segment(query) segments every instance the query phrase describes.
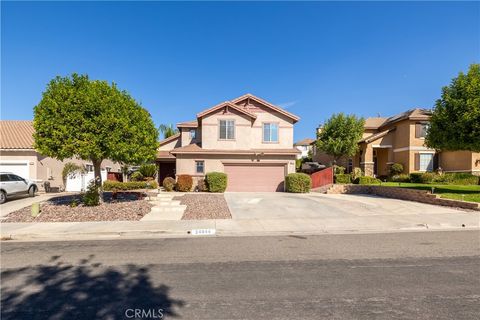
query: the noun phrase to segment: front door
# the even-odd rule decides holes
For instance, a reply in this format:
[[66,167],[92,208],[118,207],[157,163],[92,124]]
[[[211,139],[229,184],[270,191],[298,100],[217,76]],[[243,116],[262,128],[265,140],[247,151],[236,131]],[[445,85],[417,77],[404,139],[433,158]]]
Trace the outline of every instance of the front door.
[[162,185],[163,181],[166,177],[171,177],[175,179],[176,167],[176,163],[174,162],[158,162],[159,167],[158,176],[158,181],[159,185]]

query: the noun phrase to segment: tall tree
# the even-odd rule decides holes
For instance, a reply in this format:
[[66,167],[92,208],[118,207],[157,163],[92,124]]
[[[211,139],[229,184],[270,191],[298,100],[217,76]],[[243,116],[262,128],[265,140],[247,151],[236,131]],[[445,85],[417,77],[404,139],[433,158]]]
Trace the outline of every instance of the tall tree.
[[346,156],[350,157],[355,155],[358,150],[358,142],[361,138],[364,130],[364,118],[358,118],[354,115],[346,115],[342,113],[334,114],[324,123],[321,129],[317,134],[317,139],[316,144],[318,149],[325,152],[329,155],[333,156],[335,162],[339,160],[341,157]]
[[73,74],[67,77],[57,77],[49,83],[39,104],[34,108],[35,148],[42,154],[62,160],[73,157],[91,161],[93,165],[97,184],[101,186],[101,164],[104,159],[125,163],[141,163],[154,159],[158,143],[158,132],[148,111],[143,108],[125,91],[120,91],[114,83],[110,84],[105,81],[95,80],[90,80],[87,75]]
[[480,152],[480,64],[472,64],[467,74],[460,72],[458,77],[454,78],[449,86],[443,87],[441,98],[437,100],[434,108],[426,138],[426,146],[441,150],[468,150],[476,152]]
[[165,139],[170,137],[178,133],[178,129],[177,129],[171,124],[167,125],[165,124],[161,124],[159,127],[159,131],[163,134],[164,138]]

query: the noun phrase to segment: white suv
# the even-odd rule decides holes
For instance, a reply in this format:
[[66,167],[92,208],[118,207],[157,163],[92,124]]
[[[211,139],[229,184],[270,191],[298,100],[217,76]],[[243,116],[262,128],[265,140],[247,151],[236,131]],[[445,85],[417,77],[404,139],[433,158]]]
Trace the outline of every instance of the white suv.
[[15,174],[7,172],[0,172],[0,204],[4,203],[8,197],[15,195],[23,194],[27,194],[33,198],[38,189],[35,183],[29,180],[23,178]]

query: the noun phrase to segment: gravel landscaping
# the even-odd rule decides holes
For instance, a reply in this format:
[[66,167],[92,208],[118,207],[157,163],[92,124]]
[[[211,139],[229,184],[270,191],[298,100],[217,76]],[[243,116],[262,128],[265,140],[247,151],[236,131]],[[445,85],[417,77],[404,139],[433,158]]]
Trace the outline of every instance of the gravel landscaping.
[[226,201],[223,194],[208,194],[202,193],[200,194],[187,194],[175,197],[174,200],[180,200],[182,204],[187,206],[181,220],[192,220],[215,219],[231,219],[232,217]]
[[77,222],[100,221],[132,221],[139,220],[145,215],[151,211],[152,205],[144,200],[137,200],[137,194],[127,194],[118,198],[113,200],[110,193],[104,193],[104,202],[98,206],[90,207],[84,206],[81,202],[81,197],[78,195],[62,196],[53,198],[45,202],[41,203],[41,214],[35,218],[31,216],[31,207],[26,207],[11,213],[1,223],[16,222]]

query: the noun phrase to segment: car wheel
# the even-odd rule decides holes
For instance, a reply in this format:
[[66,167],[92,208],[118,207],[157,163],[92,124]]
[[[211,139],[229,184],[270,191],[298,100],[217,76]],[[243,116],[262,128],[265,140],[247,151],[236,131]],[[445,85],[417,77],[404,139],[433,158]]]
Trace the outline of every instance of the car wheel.
[[28,193],[30,197],[34,197],[35,196],[36,188],[35,186],[31,186],[28,191]]
[[4,191],[0,191],[0,204],[3,204],[6,200],[6,193]]

